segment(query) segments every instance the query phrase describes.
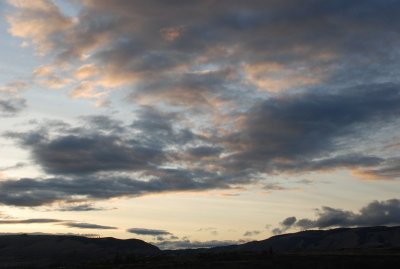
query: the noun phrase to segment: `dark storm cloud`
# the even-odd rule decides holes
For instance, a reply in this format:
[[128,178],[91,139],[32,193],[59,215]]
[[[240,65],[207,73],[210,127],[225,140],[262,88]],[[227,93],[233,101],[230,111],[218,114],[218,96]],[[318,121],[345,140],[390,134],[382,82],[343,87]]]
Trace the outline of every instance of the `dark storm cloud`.
[[7,117],[16,115],[26,108],[26,103],[25,99],[17,98],[11,98],[9,99],[0,99],[0,116]]
[[170,235],[171,233],[167,231],[163,230],[152,229],[140,228],[131,228],[127,230],[127,232],[139,235],[144,235],[157,236]]
[[[384,201],[374,201],[359,210],[359,212],[354,212],[325,206],[317,210],[317,217],[314,219],[303,218],[296,221],[295,217],[288,218],[281,223],[283,227],[291,228],[310,229],[315,228],[324,229],[322,228],[341,227],[368,226],[389,225],[400,225],[400,200],[396,199],[391,199]],[[279,234],[283,230],[277,227],[276,231],[280,230]],[[283,224],[289,219],[290,219],[289,223]]]
[[74,222],[66,222],[68,223],[64,223],[61,225],[71,228],[88,229],[100,229],[104,230],[117,229],[116,227],[99,225],[97,224],[84,223]]

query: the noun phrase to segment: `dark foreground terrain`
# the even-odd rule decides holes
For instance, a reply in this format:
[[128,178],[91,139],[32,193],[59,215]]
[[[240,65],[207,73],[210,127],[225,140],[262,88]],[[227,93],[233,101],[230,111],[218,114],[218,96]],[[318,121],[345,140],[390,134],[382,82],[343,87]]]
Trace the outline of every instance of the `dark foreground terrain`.
[[364,228],[336,229],[324,231],[307,231],[276,236],[260,241],[255,241],[244,244],[204,249],[168,250],[162,251],[152,245],[138,239],[121,240],[113,238],[90,238],[74,236],[28,235],[14,235],[0,236],[0,268],[103,268],[231,268],[366,268],[400,268],[400,227],[368,227]]
[[39,263],[25,263],[3,264],[0,268],[35,268],[96,269],[107,269],[116,268],[123,269],[146,268],[241,268],[267,268],[288,269],[292,268],[301,269],[310,269],[314,268],[319,269],[360,268],[364,269],[375,268],[400,268],[400,255],[396,254],[361,255],[357,254],[287,254],[277,254],[269,255],[254,253],[228,253],[224,254],[212,254],[208,255],[198,254],[190,254],[175,256],[165,254],[149,257],[137,257],[133,256],[125,257],[116,257],[110,260],[103,260],[77,263],[61,262]]

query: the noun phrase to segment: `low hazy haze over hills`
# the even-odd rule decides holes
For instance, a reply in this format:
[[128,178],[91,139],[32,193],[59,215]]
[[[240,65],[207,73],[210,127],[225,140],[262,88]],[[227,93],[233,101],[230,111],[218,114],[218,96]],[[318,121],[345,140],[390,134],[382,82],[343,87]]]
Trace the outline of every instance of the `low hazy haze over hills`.
[[2,233],[31,233],[80,234],[142,239],[163,248],[215,246],[263,239],[275,234],[310,229],[386,225],[400,225],[400,80],[400,2],[388,0],[285,1],[187,0],[160,1],[86,0],[9,0],[0,2],[0,224]]

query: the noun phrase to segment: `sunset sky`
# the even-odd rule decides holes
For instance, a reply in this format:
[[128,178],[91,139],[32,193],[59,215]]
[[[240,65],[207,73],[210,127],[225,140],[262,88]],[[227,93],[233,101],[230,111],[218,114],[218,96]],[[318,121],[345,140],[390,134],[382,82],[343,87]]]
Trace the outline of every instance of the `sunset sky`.
[[311,229],[400,224],[400,1],[384,0],[247,0],[81,0],[3,0],[0,6],[0,233],[66,233],[143,239],[164,248],[211,246],[265,239],[275,234]]

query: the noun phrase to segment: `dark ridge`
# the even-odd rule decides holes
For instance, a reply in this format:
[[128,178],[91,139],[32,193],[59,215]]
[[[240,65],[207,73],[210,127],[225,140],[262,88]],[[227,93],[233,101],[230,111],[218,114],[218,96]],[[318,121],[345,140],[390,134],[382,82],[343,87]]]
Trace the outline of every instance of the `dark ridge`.
[[157,254],[161,252],[158,247],[152,245],[141,240],[135,239],[122,240],[109,237],[105,238],[91,238],[78,236],[58,235],[32,235],[23,234],[19,235],[4,235],[0,236],[0,265],[4,265],[18,263],[38,263],[42,264],[63,263],[79,263],[94,261],[104,261],[112,259],[116,256],[123,255],[136,255],[147,256]]

